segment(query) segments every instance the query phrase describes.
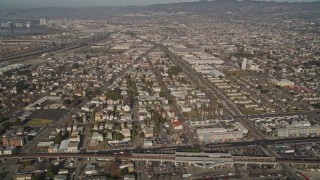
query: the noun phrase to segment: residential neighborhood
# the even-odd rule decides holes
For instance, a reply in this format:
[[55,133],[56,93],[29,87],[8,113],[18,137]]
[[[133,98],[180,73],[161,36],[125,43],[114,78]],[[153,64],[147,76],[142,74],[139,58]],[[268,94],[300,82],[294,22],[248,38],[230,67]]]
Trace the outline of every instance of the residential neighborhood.
[[319,2],[306,2],[222,1],[218,0],[151,5],[103,7],[56,7],[8,10],[0,8],[0,179],[31,180],[37,179],[68,180],[86,179],[90,180],[121,179],[126,180],[167,179],[317,179],[320,174],[320,99]]

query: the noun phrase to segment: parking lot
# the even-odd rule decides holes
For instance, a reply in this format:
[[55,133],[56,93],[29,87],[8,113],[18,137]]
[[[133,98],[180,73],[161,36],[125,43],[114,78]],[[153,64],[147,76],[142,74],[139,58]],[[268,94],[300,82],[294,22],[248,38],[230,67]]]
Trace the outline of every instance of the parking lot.
[[317,143],[309,143],[289,144],[277,144],[272,148],[274,149],[276,153],[285,158],[292,159],[300,158],[305,159],[320,159],[320,142],[315,142]]
[[38,110],[33,113],[30,117],[30,119],[45,119],[57,121],[58,120],[62,117],[68,112],[67,110],[59,109],[51,110],[53,109],[41,109],[43,110]]

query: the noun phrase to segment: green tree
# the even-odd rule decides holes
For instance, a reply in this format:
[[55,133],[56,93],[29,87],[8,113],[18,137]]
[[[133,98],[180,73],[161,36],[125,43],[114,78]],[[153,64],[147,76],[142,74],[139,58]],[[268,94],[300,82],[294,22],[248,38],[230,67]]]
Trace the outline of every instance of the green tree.
[[114,135],[114,139],[117,140],[122,141],[124,138],[123,134],[116,132]]
[[1,112],[0,114],[0,122],[4,121],[5,119],[5,118]]
[[182,68],[179,66],[174,66],[170,67],[170,69],[168,70],[168,74],[171,75],[176,75],[181,72],[182,72]]
[[43,173],[36,173],[32,176],[31,180],[43,180],[44,178]]
[[120,172],[120,176],[124,176],[128,174],[129,170],[128,171],[128,167],[121,169]]
[[46,177],[51,178],[53,178],[56,173],[57,173],[55,167],[51,164],[49,164],[47,168],[46,175]]
[[8,129],[14,124],[11,122],[4,122],[2,125],[3,129],[7,130]]
[[21,119],[17,118],[16,119],[14,123],[15,126],[21,125]]
[[69,105],[73,102],[69,99],[65,99],[64,101],[63,99],[63,104],[65,105]]
[[160,97],[165,97],[166,96],[165,92],[161,90],[159,94]]
[[67,131],[65,131],[62,137],[63,140],[68,139],[69,135],[69,132]]
[[145,136],[144,132],[141,132],[140,134],[140,138],[145,138]]
[[79,64],[78,63],[74,63],[72,66],[73,69],[78,69],[79,68]]
[[25,81],[21,80],[22,81],[18,81],[16,84],[16,88],[17,94],[21,94],[23,90],[27,89],[27,85]]
[[62,136],[61,133],[59,133],[55,136],[54,141],[55,144],[60,144],[62,140]]

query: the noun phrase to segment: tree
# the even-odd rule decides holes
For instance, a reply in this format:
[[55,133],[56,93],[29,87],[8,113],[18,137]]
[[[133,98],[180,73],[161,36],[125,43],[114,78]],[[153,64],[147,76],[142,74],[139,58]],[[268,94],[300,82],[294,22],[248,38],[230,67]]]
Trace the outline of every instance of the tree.
[[35,173],[32,177],[32,179],[30,180],[43,180],[44,178],[43,173]]
[[109,90],[106,94],[107,97],[113,100],[118,100],[122,98],[121,93],[121,91],[118,87],[113,90]]
[[17,126],[21,124],[21,119],[17,118],[16,119],[14,123],[15,126]]
[[317,104],[312,104],[313,107],[320,109],[320,103],[315,103]]
[[53,178],[56,173],[57,173],[54,166],[51,164],[49,164],[47,168],[46,175],[46,177]]
[[128,167],[121,169],[120,172],[120,176],[126,176],[124,175],[128,174],[129,170],[128,171]]
[[4,122],[2,125],[3,129],[5,129],[5,130],[10,128],[13,124],[12,122]]
[[114,139],[117,140],[122,141],[124,137],[124,135],[120,133],[116,132],[114,135]]
[[78,69],[79,68],[79,64],[78,63],[74,63],[72,66],[73,69]]
[[140,138],[145,138],[145,136],[144,132],[141,132],[140,134]]
[[23,91],[24,90],[28,87],[25,82],[26,81],[20,80],[22,81],[18,81],[16,84],[16,88],[17,94],[21,94]]
[[63,140],[68,139],[69,135],[69,132],[67,131],[65,131],[62,137]]
[[179,66],[174,66],[170,67],[170,69],[168,70],[168,74],[171,75],[176,75],[181,72],[182,72],[182,68]]
[[166,95],[164,91],[162,89],[159,94],[160,97],[165,97]]
[[55,144],[60,144],[62,140],[62,136],[61,133],[59,133],[55,136],[54,141]]
[[65,99],[64,101],[63,99],[63,104],[65,105],[69,105],[73,102],[69,99]]
[[2,113],[0,113],[0,122],[4,121],[5,119]]
[[52,89],[54,91],[58,89],[58,86],[53,86]]

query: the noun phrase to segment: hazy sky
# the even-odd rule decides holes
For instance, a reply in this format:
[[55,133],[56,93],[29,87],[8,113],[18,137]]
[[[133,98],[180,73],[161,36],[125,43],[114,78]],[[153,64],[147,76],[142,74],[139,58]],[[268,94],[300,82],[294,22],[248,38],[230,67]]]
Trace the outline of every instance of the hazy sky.
[[159,4],[163,3],[184,2],[191,2],[196,0],[0,0],[0,8],[20,8],[41,7],[77,7],[98,6],[116,6],[135,5],[140,5]]
[[[0,0],[0,8],[23,8],[44,7],[79,7],[100,6],[116,6],[135,5],[139,5],[160,4],[166,3],[183,2],[188,2],[197,1],[195,0]],[[280,1],[314,1],[312,0],[277,0]]]

